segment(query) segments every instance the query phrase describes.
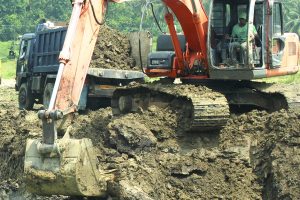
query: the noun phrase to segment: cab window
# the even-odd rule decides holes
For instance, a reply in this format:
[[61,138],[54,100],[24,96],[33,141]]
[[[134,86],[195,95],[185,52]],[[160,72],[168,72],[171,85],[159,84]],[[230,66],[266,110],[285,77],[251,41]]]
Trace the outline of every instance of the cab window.
[[212,17],[212,25],[213,29],[217,35],[224,35],[226,31],[226,29],[230,22],[231,11],[230,6],[229,4],[219,3],[214,3]]
[[273,34],[276,35],[282,35],[282,24],[281,5],[280,3],[276,3],[274,4],[273,13]]
[[25,58],[28,46],[28,41],[27,40],[23,40],[21,43],[20,47],[19,58],[20,59],[24,59]]

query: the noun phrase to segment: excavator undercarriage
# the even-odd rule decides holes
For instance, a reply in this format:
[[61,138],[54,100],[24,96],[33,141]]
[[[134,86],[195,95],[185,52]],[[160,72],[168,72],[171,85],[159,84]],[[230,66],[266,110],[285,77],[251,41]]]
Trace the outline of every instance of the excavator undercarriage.
[[284,109],[300,110],[300,91],[296,86],[275,84],[261,82],[245,81],[227,81],[205,80],[200,81],[186,80],[182,80],[183,84],[166,84],[158,83],[129,86],[125,88],[120,88],[115,91],[112,100],[112,109],[114,115],[119,115],[131,112],[139,112],[146,109],[152,105],[163,107],[168,106],[180,111],[181,115],[181,120],[179,126],[184,127],[184,130],[201,132],[209,130],[217,130],[222,128],[226,123],[231,113],[243,113],[255,109],[272,112]]
[[205,86],[209,88],[214,91],[222,93],[226,98],[230,107],[232,113],[241,113],[246,112],[253,109],[264,110],[271,112],[277,111],[281,109],[288,109],[295,108],[299,107],[299,97],[300,91],[295,87],[297,86],[283,84],[269,83],[254,81],[222,80],[204,80],[200,81],[186,80],[182,80],[186,84],[193,84],[198,85]]
[[168,84],[157,84],[147,84],[131,86],[124,88],[120,88],[115,91],[112,100],[112,111],[114,115],[125,114],[131,112],[139,112],[140,110],[144,110],[153,105],[161,107],[171,107],[176,110],[180,110],[182,118],[180,122],[179,126],[184,127],[184,130],[191,131],[219,129],[225,125],[227,120],[229,117],[229,108],[225,96],[217,92],[215,92],[206,87],[181,84],[182,85]]

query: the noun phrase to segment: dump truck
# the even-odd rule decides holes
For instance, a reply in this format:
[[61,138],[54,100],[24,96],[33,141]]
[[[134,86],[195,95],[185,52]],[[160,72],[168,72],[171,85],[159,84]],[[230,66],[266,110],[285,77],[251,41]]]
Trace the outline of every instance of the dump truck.
[[[20,49],[19,56],[17,60],[15,89],[19,94],[18,96],[19,108],[29,110],[33,109],[34,103],[41,104],[46,108],[48,108],[51,96],[58,70],[59,64],[58,55],[62,48],[65,38],[67,30],[67,27],[53,27],[53,28],[33,33],[25,33],[20,39]],[[103,69],[97,66],[97,68],[89,68],[87,74],[82,92],[81,93],[80,102],[78,108],[80,110],[84,110],[88,107],[93,109],[101,107],[110,106],[110,100],[114,90],[118,86],[123,86],[128,84],[133,81],[139,82],[143,82],[144,75],[142,72],[129,70]]]

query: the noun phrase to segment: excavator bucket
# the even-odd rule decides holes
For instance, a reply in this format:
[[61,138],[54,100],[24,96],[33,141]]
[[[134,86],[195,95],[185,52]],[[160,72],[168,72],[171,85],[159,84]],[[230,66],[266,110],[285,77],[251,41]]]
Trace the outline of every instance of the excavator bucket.
[[51,195],[56,194],[72,196],[103,196],[106,192],[106,182],[107,178],[101,177],[97,167],[97,159],[91,140],[86,138],[82,139],[63,139],[58,140],[53,151],[49,153],[41,153],[42,151],[40,147],[42,141],[29,139],[26,146],[24,169],[27,189],[30,192],[41,195]]

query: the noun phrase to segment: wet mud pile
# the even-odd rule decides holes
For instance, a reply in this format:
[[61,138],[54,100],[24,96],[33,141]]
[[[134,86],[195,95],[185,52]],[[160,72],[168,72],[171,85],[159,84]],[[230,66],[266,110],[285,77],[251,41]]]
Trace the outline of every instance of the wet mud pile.
[[131,48],[129,39],[127,35],[123,33],[117,31],[111,28],[106,25],[100,26],[100,31],[98,37],[91,61],[90,67],[95,68],[113,69],[132,70],[140,70],[136,65],[135,60],[131,56]]
[[0,119],[1,123],[0,134],[1,137],[0,142],[0,160],[1,158],[0,167],[1,168],[0,175],[0,180],[4,180],[10,178],[19,179],[23,169],[23,158],[25,151],[24,147],[26,142],[26,139],[29,135],[30,130],[40,130],[36,116],[35,112],[19,111],[16,104],[16,96],[15,92],[11,89],[5,89],[1,88],[0,91],[1,100],[0,105]]
[[[243,148],[249,149],[250,163],[254,173],[258,177],[258,181],[262,186],[262,195],[263,199],[299,199],[300,195],[300,126],[300,113],[296,113],[283,111],[277,112],[270,114],[263,112],[252,111],[254,112],[237,117],[233,117],[220,135],[221,147],[223,150],[230,149],[236,151],[236,146]],[[244,152],[248,155],[248,151]]]
[[[255,111],[238,116],[232,116],[225,127],[219,132],[201,132],[184,133],[182,127],[178,125],[182,120],[180,111],[171,107],[161,108],[152,105],[148,110],[141,110],[137,113],[117,117],[113,116],[110,108],[91,111],[77,116],[70,129],[70,134],[76,138],[91,138],[98,151],[99,169],[106,171],[115,177],[108,182],[108,191],[106,199],[126,199],[130,200],[171,199],[299,199],[300,195],[300,114],[289,111],[282,111],[270,114],[265,112]],[[23,181],[22,166],[26,138],[40,137],[41,127],[35,112],[18,111],[16,103],[16,95],[13,89],[0,88],[0,118],[1,122],[0,137],[1,166],[0,199],[13,199],[17,196],[26,199],[45,199],[45,197],[38,197],[25,192]],[[74,198],[52,196],[47,199],[53,199]]]
[[17,100],[17,94],[14,89],[4,84],[0,86],[0,170],[0,200],[15,199],[63,199],[56,196],[52,197],[40,197],[26,192],[23,177],[23,167],[25,151],[26,141],[27,138],[34,138],[41,137],[41,125],[37,117],[37,111],[27,111],[18,109]]
[[101,149],[100,164],[100,169],[115,171],[115,180],[110,182],[108,189],[110,196],[116,199],[285,199],[298,199],[300,195],[299,187],[300,181],[300,145],[299,141],[300,135],[300,117],[299,113],[283,111],[271,114],[255,111],[239,116],[232,116],[225,128],[219,133],[183,133],[179,126],[180,113],[168,108],[163,109],[153,106],[146,111],[140,113],[127,115],[117,118],[113,118],[110,109],[89,113],[88,116],[80,116],[72,131],[75,137],[86,137],[93,138],[95,146]]

